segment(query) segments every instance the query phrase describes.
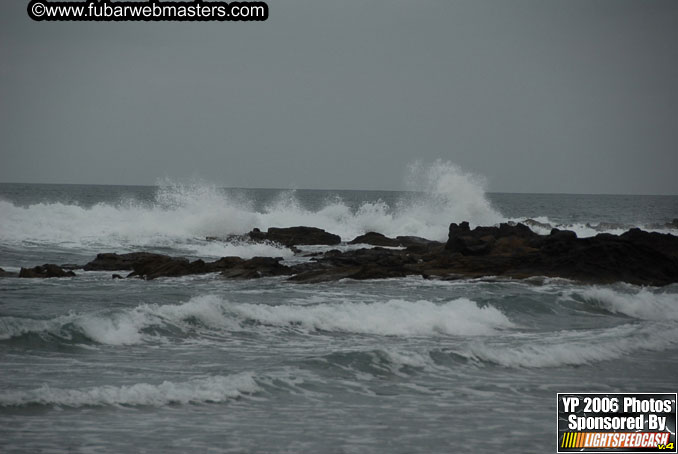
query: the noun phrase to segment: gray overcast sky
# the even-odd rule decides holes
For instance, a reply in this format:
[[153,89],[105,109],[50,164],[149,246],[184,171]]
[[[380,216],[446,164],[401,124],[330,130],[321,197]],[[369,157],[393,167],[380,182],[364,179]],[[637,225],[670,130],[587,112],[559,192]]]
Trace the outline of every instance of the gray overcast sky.
[[271,1],[268,22],[178,23],[32,22],[26,14],[27,0],[0,1],[0,182],[154,184],[159,177],[198,178],[224,186],[369,189],[402,189],[408,162],[446,159],[486,178],[491,191],[678,194],[678,1],[635,1],[471,0]]

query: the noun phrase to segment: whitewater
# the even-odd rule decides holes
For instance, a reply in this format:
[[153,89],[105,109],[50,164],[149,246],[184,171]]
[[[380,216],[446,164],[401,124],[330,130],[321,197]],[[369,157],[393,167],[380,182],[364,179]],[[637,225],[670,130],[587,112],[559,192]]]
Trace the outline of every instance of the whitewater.
[[[77,277],[57,279],[0,278],[0,452],[111,452],[181,453],[185,452],[314,453],[552,452],[555,448],[556,392],[674,392],[678,367],[678,286],[588,285],[551,277],[514,280],[491,277],[450,281],[425,280],[420,277],[298,285],[279,278],[238,281],[212,274],[148,281],[111,279],[111,272],[75,270]],[[83,265],[100,252],[150,251],[193,258],[275,256],[295,264],[309,259],[275,243],[254,244],[227,237],[260,228],[308,225],[341,235],[340,250],[358,246],[345,243],[368,230],[445,241],[450,222],[469,221],[473,226],[530,220],[532,229],[544,234],[552,227],[569,228],[581,236],[621,232],[632,227],[677,234],[678,197],[487,193],[483,180],[448,162],[412,168],[406,191],[283,190],[223,188],[201,182],[161,181],[154,187],[71,185],[0,184],[0,268],[10,272],[44,263]],[[322,246],[307,246],[302,253],[328,250]]]

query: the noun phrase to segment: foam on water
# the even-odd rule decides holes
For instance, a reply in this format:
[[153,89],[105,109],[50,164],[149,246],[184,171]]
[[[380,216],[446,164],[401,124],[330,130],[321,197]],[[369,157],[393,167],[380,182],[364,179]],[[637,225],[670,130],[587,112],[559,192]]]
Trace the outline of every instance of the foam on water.
[[255,393],[261,389],[254,379],[254,374],[248,372],[232,375],[200,378],[178,383],[167,381],[157,384],[141,383],[119,386],[104,385],[85,389],[67,389],[45,386],[27,391],[10,391],[0,392],[0,406],[50,405],[74,407],[119,405],[138,406],[161,406],[174,403],[183,404],[194,403],[221,402]]
[[253,228],[284,227],[303,225],[318,227],[340,235],[345,241],[368,231],[378,231],[390,236],[413,235],[440,240],[446,239],[449,223],[467,220],[476,225],[495,224],[503,218],[488,202],[481,181],[450,163],[439,161],[429,168],[418,166],[412,172],[411,190],[418,191],[389,207],[384,201],[366,202],[354,209],[338,197],[330,199],[319,210],[309,210],[299,201],[294,191],[284,191],[271,203],[259,211],[253,209],[253,202],[231,197],[214,186],[199,184],[186,185],[164,181],[158,186],[153,202],[147,203],[134,200],[123,200],[115,204],[99,203],[90,207],[60,203],[37,203],[24,208],[0,199],[0,242],[26,246],[57,245],[61,247],[86,248],[177,248],[190,253],[209,256],[237,255],[247,257],[258,255],[285,255],[281,249],[273,250],[271,246],[198,242],[208,236],[224,237],[228,235],[245,233]]
[[204,328],[226,333],[246,329],[252,329],[252,322],[262,325],[310,331],[318,330],[367,334],[405,336],[465,335],[486,335],[515,325],[502,313],[492,306],[479,307],[474,301],[462,298],[438,304],[423,300],[417,301],[392,300],[372,303],[355,303],[349,302],[275,306],[263,304],[233,303],[214,294],[191,298],[188,302],[176,305],[144,304],[131,309],[102,311],[80,314],[73,313],[48,320],[38,320],[13,317],[0,317],[0,339],[9,339],[28,334],[49,335],[64,339],[71,339],[74,333],[79,333],[100,344],[115,345],[125,345],[157,340],[157,334],[146,334],[145,329],[152,327],[173,327],[185,332],[196,331],[196,320]]
[[[26,207],[0,200],[0,243],[24,247],[56,247],[92,251],[173,250],[180,254],[213,257],[233,255],[248,258],[255,256],[292,256],[291,251],[271,245],[204,241],[206,237],[225,237],[229,235],[246,233],[253,228],[286,227],[302,225],[318,227],[339,235],[346,241],[369,231],[378,231],[388,236],[411,235],[442,241],[446,240],[449,223],[467,221],[473,225],[494,225],[500,222],[525,220],[505,217],[492,206],[486,195],[482,178],[464,171],[452,163],[438,160],[429,166],[412,165],[407,184],[410,193],[405,193],[391,206],[382,200],[364,202],[357,206],[351,206],[337,196],[328,198],[320,208],[312,210],[304,206],[294,191],[281,191],[273,201],[261,209],[255,209],[254,200],[244,200],[208,184],[183,184],[166,180],[160,181],[152,201],[126,200],[85,206],[69,203],[36,203]],[[552,223],[547,217],[535,216],[535,220],[545,225],[530,225],[539,234],[549,234],[551,226],[573,230],[581,237],[594,236],[602,231],[618,234],[627,230],[628,226],[595,227],[585,223],[563,224]],[[676,234],[675,229],[639,225],[642,229]]]
[[[612,224],[610,223],[602,224],[580,222],[568,223],[561,223],[555,222],[544,216],[534,216],[528,220],[521,218],[513,218],[507,219],[508,222],[525,223],[526,221],[531,230],[540,235],[549,235],[553,227],[563,230],[569,230],[575,232],[579,238],[593,237],[601,233],[607,233],[615,235],[621,235],[631,228],[636,227],[649,232],[678,235],[678,230],[667,225],[661,226],[655,223],[646,225],[642,223],[634,224]],[[530,221],[536,221],[536,224]]]
[[239,304],[229,307],[229,311],[243,318],[274,326],[293,326],[311,330],[316,330],[383,335],[407,336],[464,335],[481,335],[490,334],[499,329],[514,327],[513,323],[502,313],[491,305],[480,307],[474,302],[464,297],[447,302],[438,304],[423,300],[416,301],[392,300],[384,302],[366,303],[350,302],[297,306],[286,305],[274,306],[259,304]]
[[646,326],[624,325],[603,330],[587,331],[565,331],[547,334],[523,335],[486,343],[473,343],[462,349],[454,349],[453,352],[469,359],[496,364],[506,367],[526,367],[530,368],[557,367],[589,364],[616,359],[641,351],[661,351],[678,345],[678,330],[673,326],[662,324],[662,326]]
[[574,296],[579,296],[589,303],[597,305],[611,312],[623,314],[634,318],[646,320],[669,320],[678,321],[678,294],[674,293],[655,292],[642,288],[636,291],[623,292],[605,287],[595,286],[572,292]]
[[0,317],[0,340],[6,340],[28,334],[46,335],[68,340],[76,333],[82,334],[94,342],[110,345],[128,345],[156,339],[155,335],[144,334],[144,329],[151,327],[175,327],[186,333],[196,328],[191,322],[198,321],[203,327],[233,330],[241,329],[237,321],[224,315],[223,300],[207,297],[197,297],[183,304],[171,305],[143,304],[131,309],[98,311],[84,314],[72,313],[47,320],[37,320],[28,318],[8,317]]

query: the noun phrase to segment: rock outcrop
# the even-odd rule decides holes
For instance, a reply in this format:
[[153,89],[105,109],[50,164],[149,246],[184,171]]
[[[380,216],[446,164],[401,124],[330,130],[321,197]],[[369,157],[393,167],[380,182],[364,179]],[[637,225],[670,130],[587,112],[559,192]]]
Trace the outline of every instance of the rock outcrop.
[[567,278],[588,282],[606,283],[620,281],[644,285],[664,285],[678,281],[678,237],[672,235],[644,232],[634,228],[621,235],[599,234],[590,238],[578,238],[574,232],[552,229],[550,235],[538,235],[522,224],[511,226],[503,223],[498,227],[480,227],[470,230],[467,223],[451,224],[445,250],[458,255],[449,269],[462,274],[495,274],[519,278],[538,275]]
[[388,247],[396,247],[403,246],[399,240],[387,237],[381,233],[375,232],[369,232],[359,236],[348,243],[351,244],[365,244],[377,246]]
[[145,252],[136,252],[127,254],[107,253],[103,253],[97,254],[96,258],[85,265],[83,269],[87,271],[109,271],[132,270],[135,263],[139,263],[147,261],[154,261],[163,260],[170,257],[165,255]]
[[268,241],[278,243],[288,247],[302,245],[335,245],[341,243],[341,237],[318,228],[313,227],[297,226],[299,227],[277,228],[273,227],[269,228],[267,232],[263,232],[258,229],[254,229],[246,235],[251,239],[255,241]]
[[[185,258],[149,253],[137,253],[121,254],[108,253],[99,255],[83,268],[90,270],[120,271],[125,270],[131,270],[127,277],[136,277],[148,280],[152,280],[161,277],[172,277],[221,272],[224,277],[246,279],[291,274],[290,268],[281,264],[282,258],[257,257],[247,260],[237,257],[224,257],[213,262],[206,262],[202,260],[196,260],[192,262]],[[113,278],[120,279],[120,275],[114,273]]]
[[44,265],[31,268],[21,268],[18,278],[51,278],[74,277],[77,275],[72,271],[67,271],[55,264],[44,264]]
[[[593,283],[608,283],[622,281],[634,284],[659,286],[678,282],[678,237],[669,234],[649,233],[636,228],[619,235],[602,233],[590,238],[580,238],[572,231],[552,229],[549,235],[539,235],[523,224],[502,224],[498,226],[470,228],[468,223],[450,224],[447,243],[442,243],[416,237],[389,238],[376,232],[370,232],[353,240],[352,244],[370,244],[378,247],[340,251],[335,249],[303,256],[310,260],[291,266],[281,263],[283,258],[255,257],[247,260],[237,257],[224,257],[213,262],[207,262],[144,252],[125,254],[100,254],[85,266],[84,270],[131,271],[127,277],[137,277],[150,280],[160,277],[171,277],[218,272],[223,278],[248,279],[287,275],[292,282],[308,283],[348,279],[380,279],[419,275],[426,278],[453,279],[472,277],[501,276],[511,278],[524,278],[536,276],[558,277]],[[309,227],[293,227],[285,229],[270,228],[266,233],[255,230],[249,234],[255,241],[272,241],[289,246],[311,244],[338,244],[339,237],[323,230]],[[55,265],[45,265],[30,269],[22,268],[20,277],[62,277],[75,275]]]

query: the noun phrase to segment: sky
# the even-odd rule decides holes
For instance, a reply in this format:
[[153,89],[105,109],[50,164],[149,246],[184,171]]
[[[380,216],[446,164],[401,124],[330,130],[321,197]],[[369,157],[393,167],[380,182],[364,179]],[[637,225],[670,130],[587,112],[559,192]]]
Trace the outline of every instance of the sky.
[[468,0],[376,0],[364,1],[269,0],[269,19],[264,22],[33,22],[26,13],[27,0],[0,1],[0,182],[115,184],[153,184],[161,178],[200,180],[228,187],[359,189],[403,190],[408,165],[416,160],[426,163],[441,159],[485,178],[488,190],[496,192],[678,194],[678,1],[606,0]]

